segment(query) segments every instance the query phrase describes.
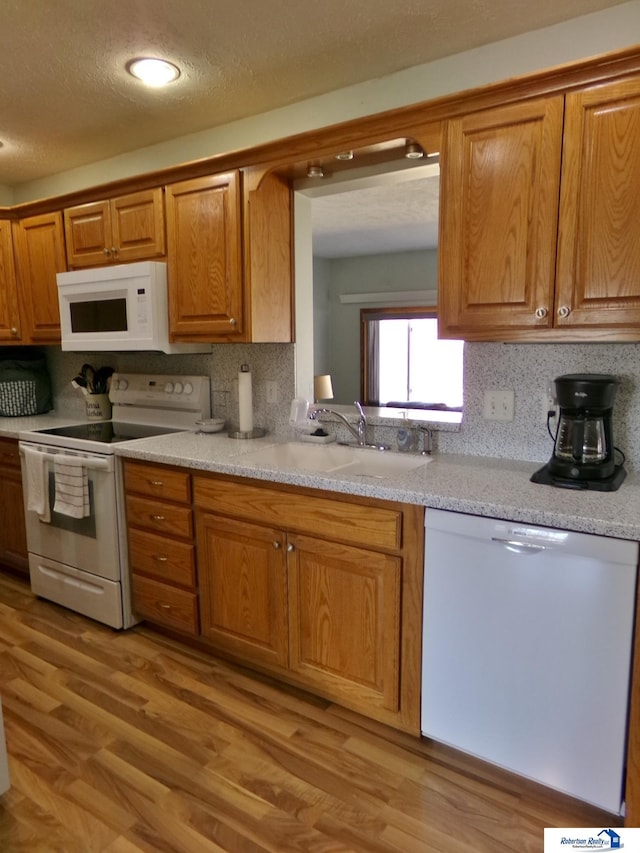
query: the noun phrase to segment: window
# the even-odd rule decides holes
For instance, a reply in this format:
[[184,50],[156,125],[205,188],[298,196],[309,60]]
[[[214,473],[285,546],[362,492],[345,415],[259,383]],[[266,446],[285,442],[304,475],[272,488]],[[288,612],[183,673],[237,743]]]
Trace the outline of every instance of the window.
[[366,405],[395,406],[402,408],[461,410],[463,399],[463,340],[437,340],[437,317],[433,310],[404,308],[400,309],[361,309],[361,343],[364,367],[362,396]]

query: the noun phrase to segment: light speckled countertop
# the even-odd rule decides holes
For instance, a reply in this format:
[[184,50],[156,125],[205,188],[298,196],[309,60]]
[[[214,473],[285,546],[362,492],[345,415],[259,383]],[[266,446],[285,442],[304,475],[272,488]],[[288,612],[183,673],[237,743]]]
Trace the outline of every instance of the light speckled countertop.
[[[116,453],[121,457],[189,467],[195,469],[416,504],[443,509],[635,540],[640,540],[640,480],[630,474],[617,492],[608,493],[560,489],[531,483],[528,478],[541,464],[484,457],[445,454],[435,455],[427,465],[419,470],[383,479],[373,479],[341,472],[326,473],[265,465],[243,458],[261,448],[284,442],[289,439],[272,435],[247,441],[232,439],[225,434],[202,434],[183,432],[130,441],[116,446]],[[23,431],[48,428],[78,422],[78,418],[65,418],[61,414],[52,413],[28,418],[0,418],[0,436],[15,438]],[[369,449],[357,453],[376,453]]]
[[[560,489],[531,483],[528,478],[540,465],[536,463],[457,455],[436,455],[424,468],[382,480],[350,475],[345,472],[324,473],[283,467],[276,468],[243,458],[257,450],[287,440],[272,436],[247,441],[232,439],[223,434],[178,433],[128,442],[117,449],[118,454],[127,458],[185,466],[195,469],[404,502],[444,509],[636,540],[640,540],[640,484],[629,475],[618,492],[608,493]],[[357,453],[373,453],[377,451],[364,450]]]

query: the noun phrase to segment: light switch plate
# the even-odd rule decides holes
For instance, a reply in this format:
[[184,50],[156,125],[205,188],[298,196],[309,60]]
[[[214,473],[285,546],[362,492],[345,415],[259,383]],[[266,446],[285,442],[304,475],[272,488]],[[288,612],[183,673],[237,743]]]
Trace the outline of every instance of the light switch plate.
[[513,421],[515,404],[514,399],[514,391],[511,389],[489,389],[484,392],[483,416],[485,420],[501,421],[507,422]]

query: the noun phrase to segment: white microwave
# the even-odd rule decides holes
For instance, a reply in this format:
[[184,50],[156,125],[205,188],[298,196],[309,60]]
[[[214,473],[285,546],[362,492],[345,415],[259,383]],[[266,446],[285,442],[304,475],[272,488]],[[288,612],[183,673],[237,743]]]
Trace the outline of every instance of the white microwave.
[[175,344],[169,342],[167,282],[166,264],[162,262],[140,262],[59,273],[57,279],[61,329],[61,348],[68,351],[158,351],[167,353],[190,352],[211,352],[211,344]]

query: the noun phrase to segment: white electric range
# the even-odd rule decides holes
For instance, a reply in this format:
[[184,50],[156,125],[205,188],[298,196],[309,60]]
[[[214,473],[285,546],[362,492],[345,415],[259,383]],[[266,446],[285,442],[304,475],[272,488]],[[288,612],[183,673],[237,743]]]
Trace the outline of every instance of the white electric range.
[[132,611],[128,567],[122,462],[115,452],[117,444],[162,434],[195,429],[198,421],[211,415],[209,376],[114,374],[111,383],[112,420],[84,421],[73,425],[19,433],[31,588],[35,594],[116,628],[128,628],[137,621]]

